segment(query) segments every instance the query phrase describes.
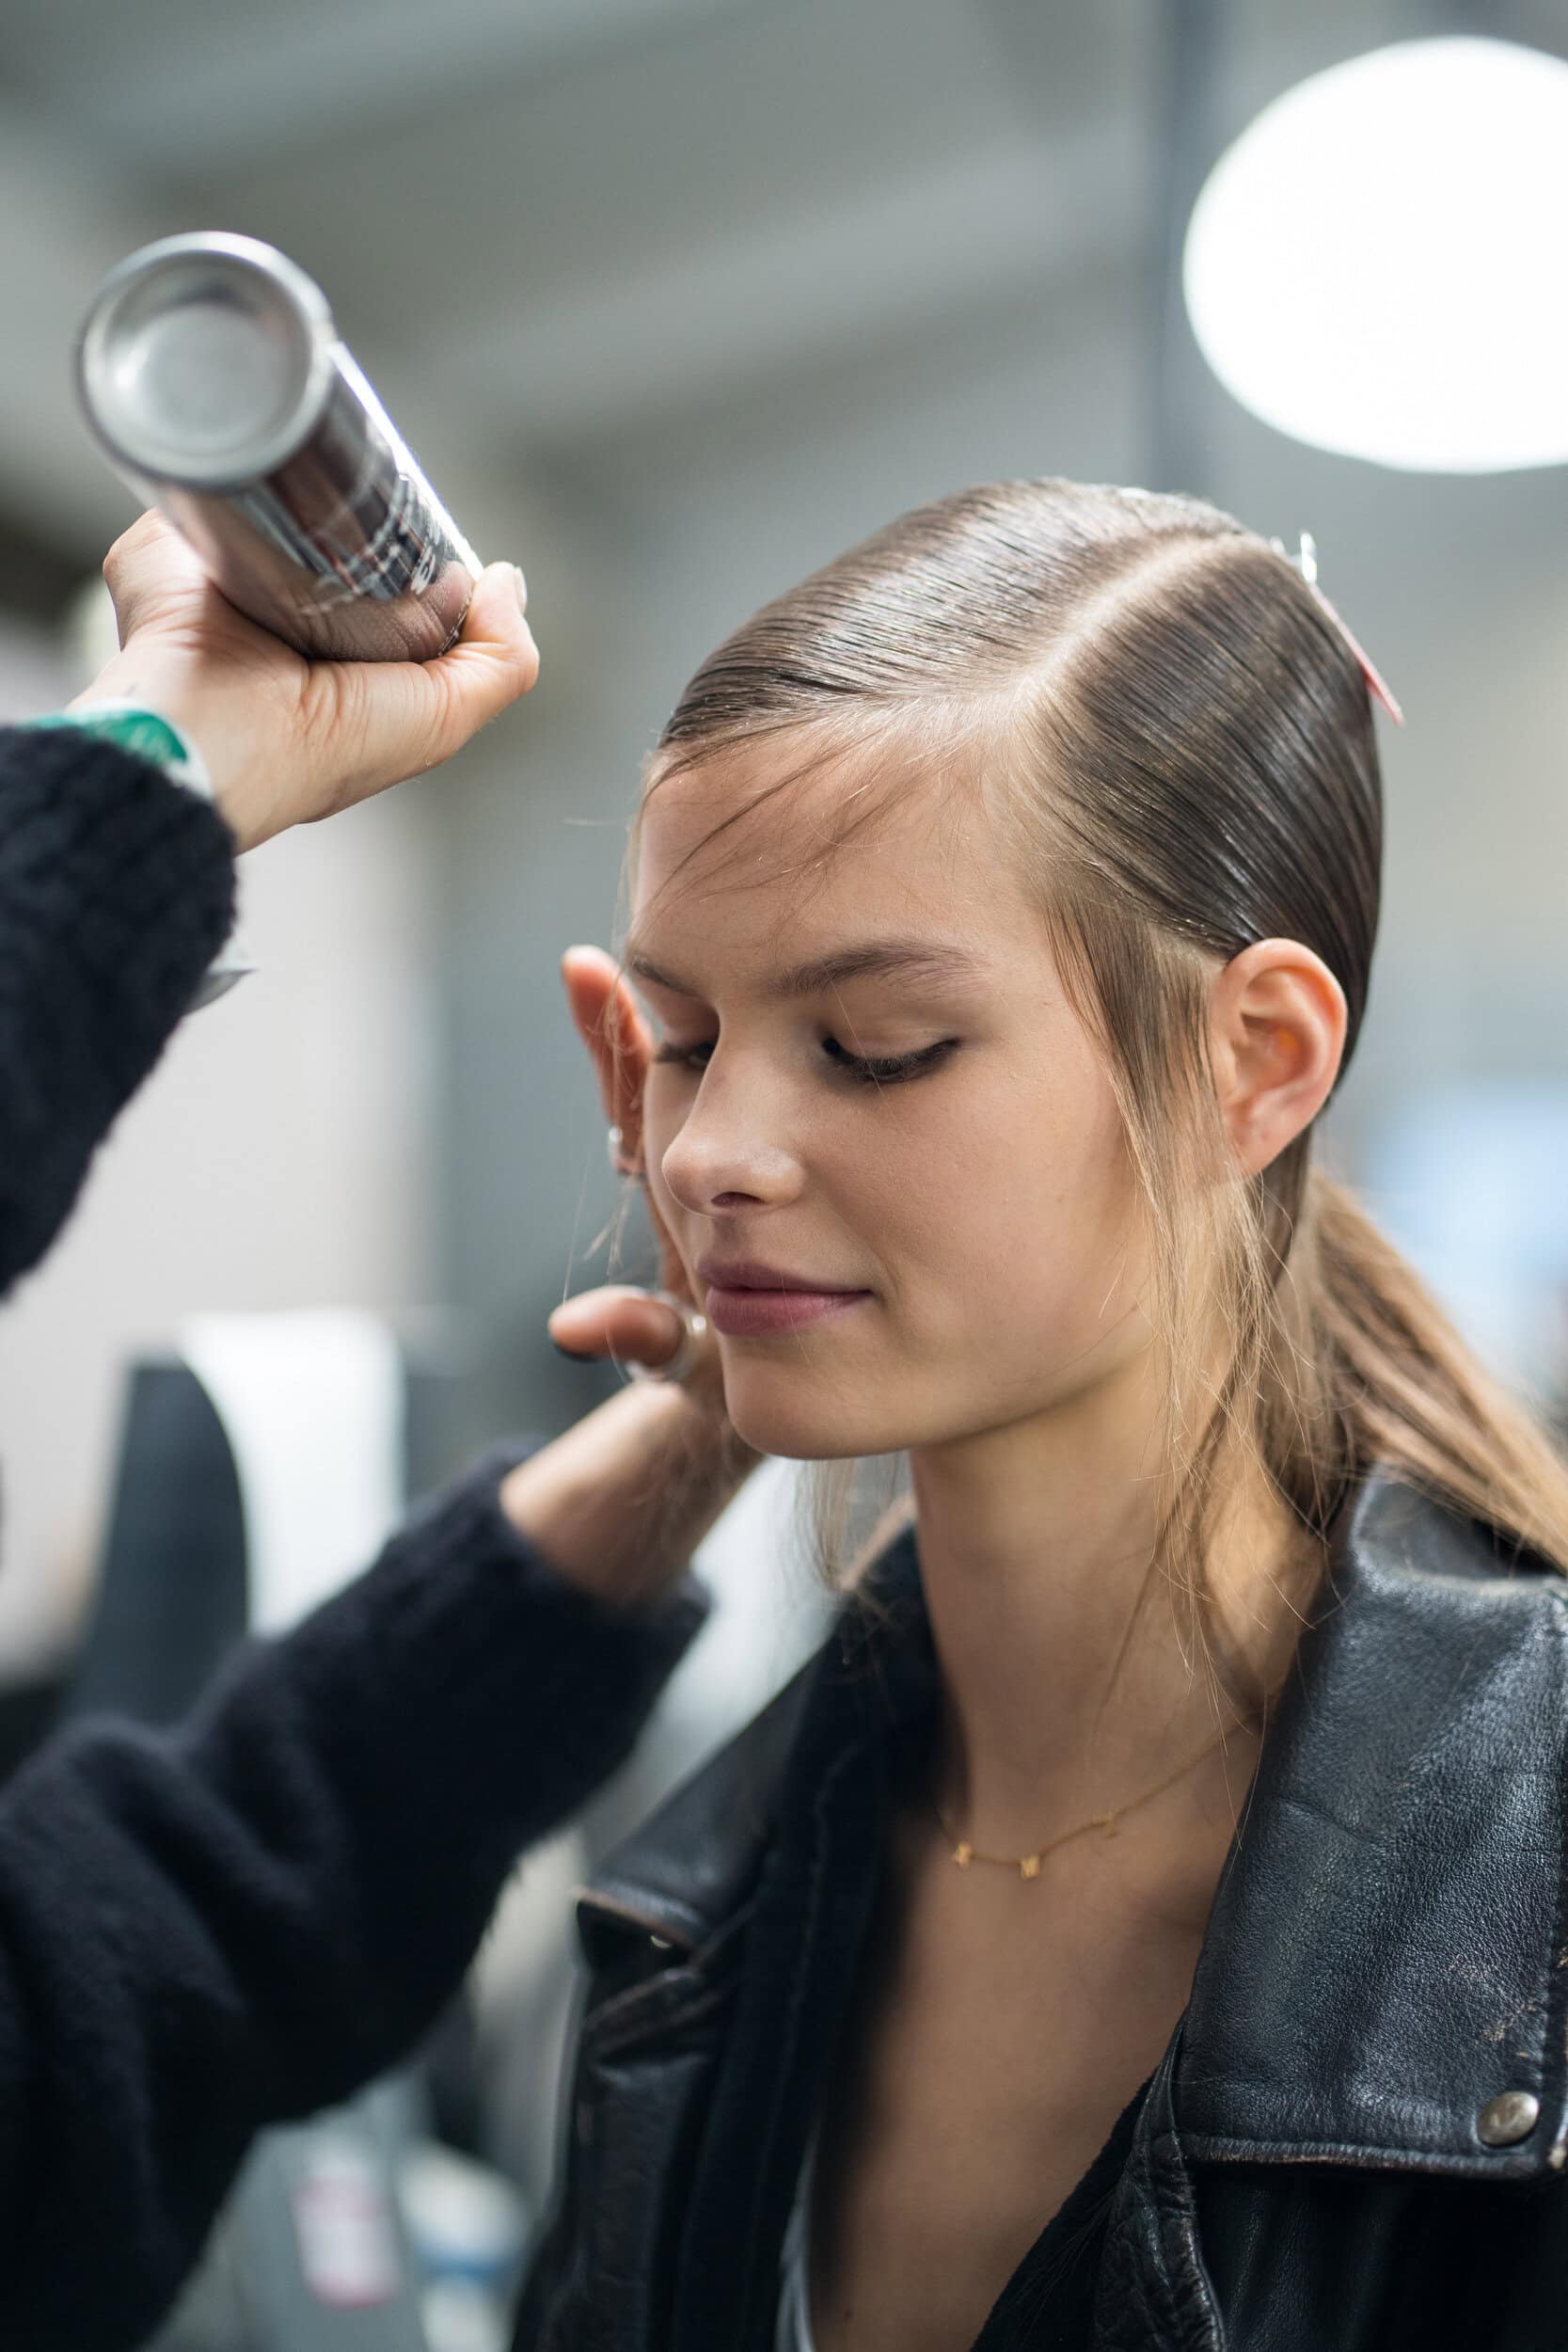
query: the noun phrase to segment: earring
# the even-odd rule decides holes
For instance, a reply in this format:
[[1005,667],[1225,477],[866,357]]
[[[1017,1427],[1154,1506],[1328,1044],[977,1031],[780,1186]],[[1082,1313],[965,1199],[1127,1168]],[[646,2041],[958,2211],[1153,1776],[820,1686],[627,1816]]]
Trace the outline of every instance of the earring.
[[607,1133],[607,1148],[610,1164],[618,1175],[643,1181],[644,1171],[641,1164],[628,1162],[622,1157],[623,1132],[618,1124],[610,1124]]

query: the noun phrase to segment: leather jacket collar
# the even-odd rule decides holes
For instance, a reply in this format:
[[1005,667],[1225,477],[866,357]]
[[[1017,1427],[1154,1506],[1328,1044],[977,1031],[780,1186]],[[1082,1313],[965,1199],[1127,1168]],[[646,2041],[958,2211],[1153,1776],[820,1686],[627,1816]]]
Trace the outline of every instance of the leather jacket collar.
[[[1568,1935],[1563,1868],[1568,1678],[1568,1580],[1512,1557],[1488,1530],[1456,1517],[1390,1473],[1376,1470],[1351,1491],[1331,1534],[1326,1584],[1265,1739],[1254,1788],[1220,1882],[1183,2026],[1173,2047],[1169,2096],[1185,2154],[1211,2163],[1324,2162],[1511,2179],[1560,2171],[1568,2150]],[[869,1741],[901,1711],[880,1669],[890,1627],[917,1686],[932,1669],[912,1533],[878,1562],[871,1587],[885,1614],[868,1627],[852,1600],[830,1641],[756,1720],[608,1860],[583,1895],[578,1915],[590,1958],[601,1959],[628,1930],[680,1968],[696,1953],[735,1950],[787,1784],[819,1769],[828,1723],[842,1743]],[[1487,2106],[1510,2090],[1538,2102],[1538,2121],[1522,2137],[1493,2146],[1482,2136]]]

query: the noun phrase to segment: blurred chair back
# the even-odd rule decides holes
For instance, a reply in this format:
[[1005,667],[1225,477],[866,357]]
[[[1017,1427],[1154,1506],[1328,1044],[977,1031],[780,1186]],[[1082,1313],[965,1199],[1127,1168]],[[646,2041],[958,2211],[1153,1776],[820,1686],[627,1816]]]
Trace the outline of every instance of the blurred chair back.
[[244,1507],[233,1450],[212,1399],[189,1363],[169,1357],[142,1360],[131,1370],[93,1613],[66,1692],[64,1714],[119,1711],[151,1724],[167,1724],[184,1711],[250,1622]]
[[415,1375],[386,1319],[351,1310],[197,1316],[181,1330],[177,1353],[138,1361],[131,1376],[92,1619],[67,1692],[67,1715],[111,1709],[152,1724],[172,1721],[192,1702],[226,1652],[248,1631],[279,1632],[368,1565],[406,1507],[410,1389],[437,1377],[427,1367]]

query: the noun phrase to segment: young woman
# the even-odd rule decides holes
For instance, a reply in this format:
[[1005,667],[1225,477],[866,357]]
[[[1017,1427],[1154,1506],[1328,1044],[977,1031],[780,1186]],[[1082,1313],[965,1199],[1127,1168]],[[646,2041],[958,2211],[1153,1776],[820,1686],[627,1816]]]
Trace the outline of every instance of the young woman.
[[1562,1895],[1568,1477],[1542,1434],[1482,1374],[1406,1265],[1311,1160],[1313,1127],[1355,1049],[1378,916],[1382,809],[1367,667],[1335,616],[1275,547],[1197,501],[1045,480],[975,489],[909,515],[742,626],[686,689],[651,765],[638,818],[627,971],[599,1045],[608,1105],[664,1240],[668,1288],[695,1308],[692,1388],[752,1449],[826,1462],[908,1453],[911,1509],[846,1591],[832,1639],[775,1703],[612,1858],[581,1905],[589,1962],[562,2199],[526,2289],[516,2342],[533,2352],[1001,2352],[1002,2346],[1357,2352],[1463,2343],[1518,2352],[1568,2342],[1568,1947]]

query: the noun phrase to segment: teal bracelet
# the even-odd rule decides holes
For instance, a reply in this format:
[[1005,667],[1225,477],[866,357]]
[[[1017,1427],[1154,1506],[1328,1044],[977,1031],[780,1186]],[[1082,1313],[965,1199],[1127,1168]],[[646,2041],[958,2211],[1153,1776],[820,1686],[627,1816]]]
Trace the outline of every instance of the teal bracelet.
[[109,741],[162,769],[172,780],[210,801],[214,797],[210,773],[200,755],[188,737],[159,711],[127,700],[107,698],[71,710],[37,717],[21,723],[24,727],[39,729],[74,728]]

